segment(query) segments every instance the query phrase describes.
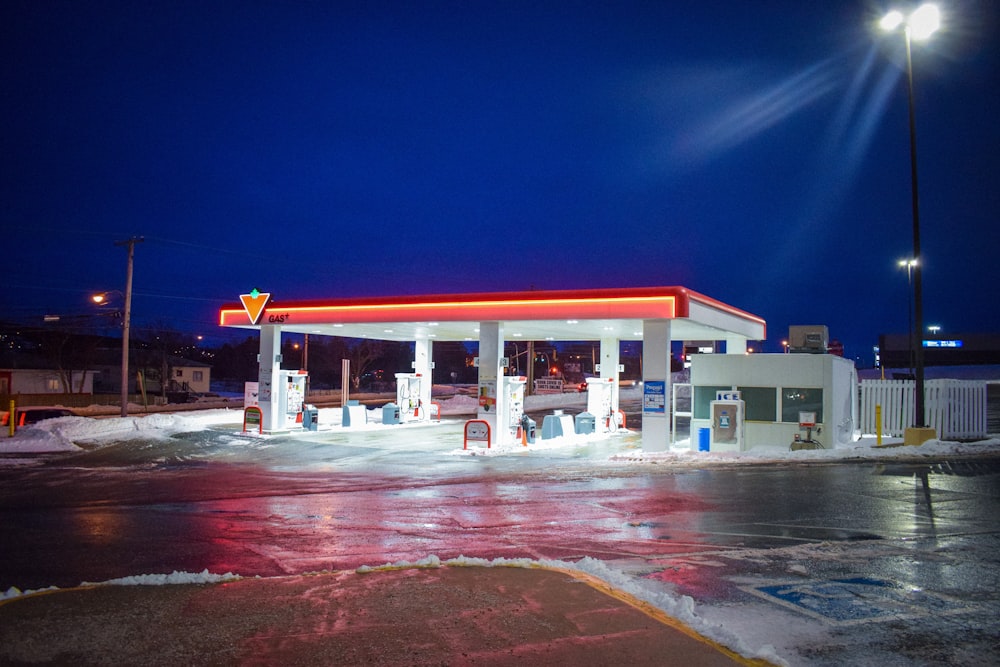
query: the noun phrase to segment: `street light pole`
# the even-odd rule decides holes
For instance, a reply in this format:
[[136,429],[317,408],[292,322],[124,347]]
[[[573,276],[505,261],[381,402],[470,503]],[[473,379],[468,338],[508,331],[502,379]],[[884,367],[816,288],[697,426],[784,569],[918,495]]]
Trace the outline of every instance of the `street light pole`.
[[914,342],[915,388],[915,427],[925,427],[924,394],[923,306],[922,293],[922,264],[921,257],[916,132],[912,58],[911,53],[911,29],[907,25],[904,31],[906,47],[908,90],[909,124],[911,164],[911,204],[912,208],[913,260],[914,328],[917,336]]
[[142,242],[142,237],[133,237],[125,241],[115,242],[115,246],[127,246],[128,250],[126,285],[124,296],[124,305],[122,339],[121,376],[121,417],[128,417],[129,343],[132,288],[134,253],[134,248],[136,243]]
[[925,4],[915,10],[908,18],[897,11],[891,12],[881,20],[881,27],[886,30],[893,30],[902,24],[905,43],[908,92],[909,131],[911,166],[911,190],[913,253],[913,269],[914,326],[917,339],[914,346],[915,385],[914,426],[921,429],[926,426],[924,406],[924,362],[923,339],[922,260],[921,256],[915,109],[911,42],[913,38],[923,39],[930,36],[940,26],[940,12],[934,4]]
[[905,267],[907,271],[908,281],[908,353],[909,368],[910,374],[915,376],[915,338],[913,308],[914,297],[913,288],[913,270],[916,264],[916,260],[911,259],[907,260],[898,260],[899,267]]

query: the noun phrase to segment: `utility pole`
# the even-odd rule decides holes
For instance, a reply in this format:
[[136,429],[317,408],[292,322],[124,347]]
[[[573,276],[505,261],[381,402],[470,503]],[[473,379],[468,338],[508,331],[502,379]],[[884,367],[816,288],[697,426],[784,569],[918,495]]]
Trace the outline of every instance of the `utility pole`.
[[126,286],[124,294],[124,306],[122,340],[121,379],[121,417],[128,417],[129,342],[131,307],[134,251],[135,244],[143,241],[143,237],[132,237],[125,241],[115,242],[115,246],[124,246],[128,248],[128,252]]

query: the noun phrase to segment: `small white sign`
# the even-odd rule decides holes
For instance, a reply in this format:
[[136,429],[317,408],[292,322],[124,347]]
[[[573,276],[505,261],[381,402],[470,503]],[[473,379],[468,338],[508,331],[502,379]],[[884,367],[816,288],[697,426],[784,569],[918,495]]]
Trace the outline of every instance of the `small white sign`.
[[244,397],[244,407],[257,406],[259,405],[259,382],[245,382]]

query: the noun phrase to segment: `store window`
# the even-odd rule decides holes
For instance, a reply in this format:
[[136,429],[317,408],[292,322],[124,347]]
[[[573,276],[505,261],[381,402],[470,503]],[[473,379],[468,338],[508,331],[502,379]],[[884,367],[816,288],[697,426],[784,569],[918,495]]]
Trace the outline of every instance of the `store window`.
[[745,402],[745,420],[750,421],[777,422],[777,387],[738,387],[742,398]]
[[782,388],[782,399],[781,408],[782,422],[799,423],[799,412],[814,412],[818,423],[823,421],[823,388],[789,388]]

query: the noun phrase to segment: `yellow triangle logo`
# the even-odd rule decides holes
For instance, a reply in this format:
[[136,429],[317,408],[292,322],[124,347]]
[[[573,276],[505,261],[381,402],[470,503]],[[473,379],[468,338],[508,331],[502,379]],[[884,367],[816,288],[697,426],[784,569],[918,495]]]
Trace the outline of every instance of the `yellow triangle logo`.
[[240,295],[240,299],[249,318],[252,324],[257,324],[270,298],[270,293],[265,293],[259,292],[256,288],[248,294]]

